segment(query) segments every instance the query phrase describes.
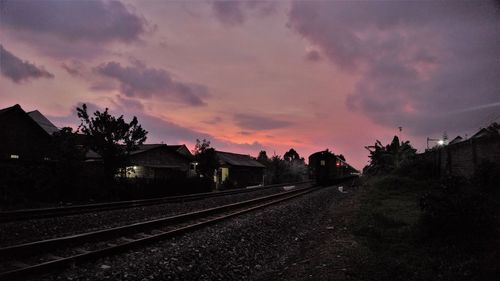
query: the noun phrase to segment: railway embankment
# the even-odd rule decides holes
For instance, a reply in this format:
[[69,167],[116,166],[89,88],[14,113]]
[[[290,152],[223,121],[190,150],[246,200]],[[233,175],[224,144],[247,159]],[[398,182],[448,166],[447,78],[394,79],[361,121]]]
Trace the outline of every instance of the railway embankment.
[[145,221],[214,207],[238,202],[262,196],[274,194],[282,191],[281,187],[258,190],[253,190],[247,193],[239,193],[184,202],[170,202],[159,204],[129,208],[124,208],[94,212],[89,212],[67,216],[57,216],[45,218],[6,222],[0,224],[0,246],[4,246],[30,242],[42,239],[47,239],[110,228],[120,226],[126,224],[139,223]]
[[76,267],[58,273],[39,276],[36,280],[260,280],[267,280],[272,276],[277,276],[294,263],[294,257],[301,255],[304,250],[303,245],[316,234],[319,228],[324,228],[325,215],[330,207],[343,200],[350,193],[340,193],[336,187],[329,187],[256,212],[249,213],[221,223],[175,238],[156,243],[146,247],[137,248],[130,251],[91,262],[80,264]]

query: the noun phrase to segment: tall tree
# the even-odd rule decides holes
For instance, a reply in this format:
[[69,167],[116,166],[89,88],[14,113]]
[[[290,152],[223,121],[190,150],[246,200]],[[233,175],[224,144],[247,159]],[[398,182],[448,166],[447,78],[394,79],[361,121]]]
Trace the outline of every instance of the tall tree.
[[139,124],[137,118],[134,116],[130,123],[125,122],[122,114],[117,118],[109,114],[107,107],[104,112],[98,111],[94,112],[92,117],[88,115],[86,103],[81,108],[77,108],[77,115],[81,120],[81,124],[77,129],[88,137],[88,144],[89,148],[100,154],[103,160],[104,169],[107,179],[111,181],[119,168],[123,167],[127,156],[147,139],[147,131],[142,128]]
[[285,161],[291,162],[296,160],[300,160],[300,157],[298,153],[292,148],[282,156]]
[[215,149],[210,146],[210,141],[204,139],[201,141],[197,138],[195,147],[193,151],[195,158],[198,163],[197,170],[198,174],[211,179],[213,178],[215,170],[218,168],[218,161]]
[[267,166],[269,161],[269,157],[267,155],[266,151],[262,150],[261,152],[260,150],[258,157],[257,156],[257,161],[266,166]]

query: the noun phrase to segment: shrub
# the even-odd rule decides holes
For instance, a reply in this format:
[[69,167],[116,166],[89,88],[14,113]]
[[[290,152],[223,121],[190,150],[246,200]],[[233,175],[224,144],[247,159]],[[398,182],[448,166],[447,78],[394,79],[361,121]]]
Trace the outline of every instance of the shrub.
[[494,220],[493,212],[494,206],[489,197],[483,190],[459,177],[446,177],[438,187],[428,192],[420,198],[420,206],[423,212],[422,218],[422,222],[426,235],[431,235],[437,238],[446,238],[453,237],[462,239],[466,239],[472,236],[476,237],[486,235],[492,232]]

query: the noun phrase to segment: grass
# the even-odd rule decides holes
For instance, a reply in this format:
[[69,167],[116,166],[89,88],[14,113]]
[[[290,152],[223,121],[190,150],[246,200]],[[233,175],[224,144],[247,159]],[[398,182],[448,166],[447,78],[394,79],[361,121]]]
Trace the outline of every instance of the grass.
[[470,244],[466,241],[432,236],[427,233],[428,229],[422,219],[424,214],[419,204],[419,200],[423,195],[439,186],[439,182],[427,179],[421,180],[392,175],[364,178],[361,190],[358,195],[359,205],[352,228],[356,238],[365,249],[362,254],[366,257],[354,261],[356,280],[403,280],[412,281],[447,280],[462,281],[482,280],[477,272],[480,261],[474,251],[470,251]]

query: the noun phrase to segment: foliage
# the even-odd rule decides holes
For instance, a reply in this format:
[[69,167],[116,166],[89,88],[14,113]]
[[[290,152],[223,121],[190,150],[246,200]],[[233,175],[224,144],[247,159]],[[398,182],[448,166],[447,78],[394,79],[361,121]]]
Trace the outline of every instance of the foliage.
[[292,148],[290,150],[286,152],[283,156],[283,160],[290,162],[295,161],[300,159],[300,157],[298,153]]
[[300,158],[299,154],[292,148],[285,154],[287,158],[282,158],[278,155],[275,155],[266,161],[263,155],[267,155],[264,151],[259,154],[260,162],[266,165],[266,184],[274,184],[290,182],[294,182],[304,180],[307,175],[307,167],[304,162],[304,158]]
[[[446,188],[435,180],[419,179],[419,180],[393,175],[367,177],[360,193],[360,205],[356,220],[353,225],[355,235],[368,249],[363,260],[355,264],[356,280],[456,280],[493,280],[488,278],[482,279],[479,267],[483,247],[488,244],[485,239],[485,233],[492,233],[493,225],[488,229],[480,226],[488,226],[481,222],[486,214],[479,209],[475,198],[464,194],[464,182],[456,178],[448,179],[446,189],[450,189],[445,195],[439,198],[445,201],[426,201],[433,205],[432,210],[428,207],[422,208],[418,199],[430,191]],[[469,210],[473,214],[466,214]],[[446,199],[450,196],[456,198]],[[429,219],[434,221],[430,224]]]
[[270,159],[268,168],[270,177],[270,183],[272,184],[283,183],[285,179],[284,180],[287,168],[285,163],[282,158],[278,155],[274,155]]
[[201,141],[197,138],[195,147],[193,152],[195,159],[198,163],[197,169],[197,173],[203,177],[207,178],[211,180],[213,179],[215,170],[219,167],[219,165],[215,149],[210,146],[210,141],[204,139]]
[[64,127],[58,131],[53,134],[53,150],[52,154],[56,160],[66,163],[65,164],[78,162],[85,159],[85,155],[88,149],[81,145],[79,145],[79,136],[77,132],[73,132],[73,129],[69,127]]
[[266,151],[262,150],[261,152],[260,150],[258,157],[257,156],[257,161],[266,166],[268,165],[269,161],[269,157],[267,155]]
[[409,141],[400,142],[398,137],[395,135],[391,143],[385,146],[378,140],[376,141],[375,145],[366,147],[369,152],[370,164],[364,168],[364,173],[371,174],[386,174],[398,170],[402,167],[409,164],[414,158],[416,154],[416,150],[411,146]]
[[[490,186],[481,186],[477,183],[483,183],[491,179],[489,175],[491,171],[484,171],[484,172],[476,174],[476,178],[471,182],[476,182],[476,184],[471,183],[460,177],[450,176],[441,179],[440,184],[427,192],[420,198],[420,206],[423,212],[422,221],[423,226],[427,234],[433,236],[433,238],[462,239],[468,240],[472,237],[484,237],[492,234],[495,221],[495,202],[494,198],[498,197],[498,191]],[[481,178],[481,176],[486,176],[486,178]],[[485,170],[489,168],[483,168]]]
[[472,181],[477,187],[486,192],[494,193],[496,192],[500,192],[499,188],[500,186],[500,163],[494,163],[490,161],[482,161],[478,166],[475,171]]
[[143,129],[135,116],[130,123],[125,122],[122,115],[117,118],[108,113],[108,108],[103,112],[98,111],[94,112],[93,117],[89,116],[86,104],[83,104],[81,108],[77,108],[77,116],[81,119],[81,123],[78,129],[88,137],[88,147],[101,155],[103,162],[105,172],[108,180],[112,179],[119,168],[124,166],[126,157],[130,152],[137,149],[139,145],[143,144],[147,137],[148,132]]

